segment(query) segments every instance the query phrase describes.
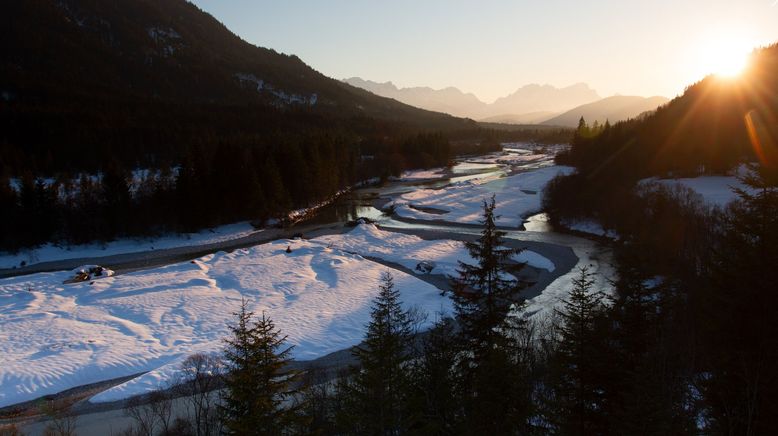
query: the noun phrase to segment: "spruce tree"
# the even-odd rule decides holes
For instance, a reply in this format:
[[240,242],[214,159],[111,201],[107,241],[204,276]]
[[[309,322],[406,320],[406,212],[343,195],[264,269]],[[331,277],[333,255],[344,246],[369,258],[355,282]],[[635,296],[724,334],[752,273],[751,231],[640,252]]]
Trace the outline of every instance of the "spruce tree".
[[711,426],[715,432],[734,434],[768,434],[774,432],[778,415],[778,381],[774,365],[778,358],[778,296],[776,292],[778,279],[778,171],[765,165],[760,168],[752,168],[751,174],[743,180],[750,190],[736,190],[740,200],[730,206],[725,215],[711,267],[712,277],[709,291],[707,312],[702,326],[706,334],[706,360],[710,361],[703,383],[707,405],[711,412]]
[[414,365],[413,378],[413,405],[420,413],[414,427],[420,434],[452,434],[458,426],[459,402],[455,389],[457,382],[455,369],[457,356],[457,339],[454,320],[450,318],[442,318],[426,334],[422,340],[421,352]]
[[0,174],[0,238],[3,242],[0,248],[13,251],[19,247],[19,236],[14,225],[19,222],[20,216],[18,204],[18,196],[15,189],[11,186],[9,178]]
[[291,346],[285,348],[286,336],[282,337],[272,321],[263,314],[258,320],[252,321],[253,313],[247,310],[247,304],[244,299],[239,312],[235,313],[237,323],[229,327],[232,334],[226,341],[224,356],[228,372],[225,378],[225,391],[220,408],[227,433],[238,435],[277,435],[285,433],[285,429],[290,428],[296,419],[296,411],[284,406],[284,401],[294,394],[290,386],[298,374],[286,368],[290,361]]
[[558,425],[564,434],[601,434],[603,430],[603,396],[602,381],[604,373],[606,354],[603,345],[605,313],[604,294],[590,291],[594,283],[587,267],[582,267],[578,277],[573,280],[573,287],[561,310],[555,310],[562,324],[559,328],[560,338],[557,360],[559,374],[556,384],[558,407]]
[[473,242],[465,243],[469,254],[478,262],[474,266],[460,261],[458,276],[452,280],[453,290],[452,296],[456,317],[460,330],[458,365],[458,394],[462,399],[463,432],[499,434],[513,433],[524,427],[530,414],[529,387],[526,368],[521,360],[522,350],[518,340],[526,323],[522,320],[507,316],[510,310],[514,310],[523,302],[517,297],[520,287],[518,280],[509,278],[509,258],[520,250],[503,247],[504,232],[498,230],[495,221],[495,199],[493,195],[490,202],[484,202],[483,229],[479,238]]
[[412,322],[408,314],[402,307],[399,291],[395,287],[391,274],[387,273],[382,276],[378,295],[373,304],[370,320],[364,342],[353,351],[360,363],[350,387],[352,397],[350,402],[354,413],[351,430],[358,434],[381,435],[404,434],[410,421],[409,411],[406,407],[409,387],[409,369],[407,365],[411,358],[409,345],[413,335]]
[[125,172],[116,162],[109,162],[104,168],[100,182],[103,211],[106,223],[106,234],[101,236],[108,240],[120,235],[124,234],[127,228],[127,218],[130,207],[131,198],[130,189]]
[[477,241],[465,243],[465,247],[472,258],[478,263],[474,265],[459,261],[458,276],[452,279],[453,291],[451,295],[455,308],[456,318],[463,336],[471,350],[477,355],[492,347],[503,333],[497,328],[503,324],[508,308],[519,299],[516,295],[520,289],[517,280],[510,278],[507,261],[520,250],[503,247],[504,232],[497,229],[495,211],[495,196],[483,204],[484,212],[481,223],[484,227]]

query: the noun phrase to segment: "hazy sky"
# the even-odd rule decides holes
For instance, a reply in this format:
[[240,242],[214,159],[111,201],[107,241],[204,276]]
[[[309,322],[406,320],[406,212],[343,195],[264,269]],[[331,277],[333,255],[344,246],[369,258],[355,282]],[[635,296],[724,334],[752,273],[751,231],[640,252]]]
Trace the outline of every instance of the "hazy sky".
[[615,94],[674,96],[714,68],[715,60],[729,57],[728,51],[743,51],[744,47],[778,42],[778,0],[641,0],[492,0],[470,1],[448,0],[271,0],[193,0],[197,5],[214,16],[247,41],[285,53],[295,54],[318,71],[337,79],[355,76],[377,81],[391,81],[400,86],[456,87],[489,102],[531,82],[564,86],[579,82],[586,82],[604,96]]

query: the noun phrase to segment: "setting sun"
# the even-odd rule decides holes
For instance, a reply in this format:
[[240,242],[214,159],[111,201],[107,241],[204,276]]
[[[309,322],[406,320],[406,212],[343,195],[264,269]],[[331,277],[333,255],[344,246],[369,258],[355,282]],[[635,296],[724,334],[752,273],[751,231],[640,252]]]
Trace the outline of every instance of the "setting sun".
[[722,77],[733,77],[738,75],[747,67],[749,55],[753,45],[742,39],[721,37],[705,41],[699,51],[696,66],[702,76],[712,74]]

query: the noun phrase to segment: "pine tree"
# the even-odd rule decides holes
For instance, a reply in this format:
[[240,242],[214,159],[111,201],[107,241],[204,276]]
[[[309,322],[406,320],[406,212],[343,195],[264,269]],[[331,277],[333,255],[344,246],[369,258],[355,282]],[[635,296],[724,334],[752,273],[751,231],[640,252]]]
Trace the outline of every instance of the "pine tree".
[[264,196],[268,203],[268,210],[271,216],[276,217],[280,217],[283,213],[288,211],[292,204],[289,194],[285,187],[276,161],[271,155],[264,163],[261,172],[265,178],[261,181],[262,186],[265,191]]
[[574,134],[574,143],[578,143],[579,140],[590,137],[592,132],[591,128],[589,126],[585,120],[583,116],[581,116],[578,125]]
[[15,189],[10,185],[10,179],[0,174],[0,238],[3,242],[1,248],[7,250],[16,250],[20,244],[18,232],[14,225],[19,222],[20,214],[18,203],[18,196]]
[[127,228],[127,218],[130,207],[130,202],[131,198],[129,185],[125,173],[116,162],[111,162],[105,166],[100,183],[102,190],[102,201],[107,233],[102,237],[109,240],[125,232]]
[[573,280],[573,287],[562,308],[556,312],[561,321],[560,332],[560,341],[557,359],[559,378],[556,383],[558,406],[558,424],[564,434],[599,434],[603,432],[602,415],[603,391],[601,383],[606,353],[603,346],[603,328],[605,317],[604,294],[590,291],[594,282],[586,267],[582,267],[578,277]]
[[411,358],[409,344],[413,335],[412,322],[408,313],[402,307],[399,291],[395,287],[391,274],[387,273],[382,276],[378,295],[373,304],[371,318],[363,344],[357,347],[354,352],[361,365],[356,370],[350,389],[353,418],[353,431],[357,434],[382,435],[392,435],[405,433],[410,420],[409,411],[406,407],[409,388],[409,370],[407,366]]
[[775,375],[775,363],[778,359],[778,294],[776,288],[778,281],[778,182],[775,169],[763,166],[742,180],[752,189],[738,191],[739,201],[731,205],[724,218],[711,269],[713,275],[707,296],[709,304],[703,326],[706,331],[706,347],[710,370],[704,382],[705,396],[712,413],[712,428],[721,433],[738,434],[769,434],[776,428],[778,379]]
[[470,349],[477,355],[492,347],[503,333],[497,328],[503,324],[507,310],[517,299],[516,295],[520,289],[517,281],[509,278],[507,261],[520,250],[503,247],[504,232],[497,229],[494,216],[495,199],[494,195],[489,203],[484,201],[483,229],[477,241],[464,243],[471,257],[477,261],[476,266],[459,261],[458,277],[452,279],[453,291],[451,295],[454,303],[457,322]]
[[414,406],[421,412],[415,426],[416,430],[422,434],[452,434],[458,426],[459,412],[461,407],[456,392],[457,378],[455,370],[457,355],[457,339],[454,320],[450,318],[441,318],[423,338],[421,353],[414,366],[413,380],[414,388],[413,394]]
[[263,314],[257,321],[252,321],[253,313],[247,310],[247,304],[244,300],[236,317],[236,324],[229,327],[232,334],[226,341],[224,356],[228,372],[225,378],[225,394],[220,408],[228,434],[243,435],[282,435],[297,419],[296,411],[285,406],[283,402],[295,393],[289,387],[298,374],[286,368],[290,361],[291,346],[284,348],[286,337],[282,337],[272,321]]
[[463,399],[464,427],[461,431],[482,433],[501,434],[514,432],[524,427],[530,414],[529,385],[526,380],[527,371],[519,357],[523,354],[518,340],[525,325],[524,321],[505,316],[523,302],[517,297],[520,287],[517,280],[508,278],[508,261],[518,250],[503,247],[504,232],[497,230],[494,212],[496,200],[493,196],[490,202],[484,202],[483,230],[480,237],[474,242],[465,243],[469,253],[477,262],[476,266],[460,262],[459,275],[452,280],[453,288],[452,296],[457,321],[460,328],[460,352],[458,365],[458,394]]

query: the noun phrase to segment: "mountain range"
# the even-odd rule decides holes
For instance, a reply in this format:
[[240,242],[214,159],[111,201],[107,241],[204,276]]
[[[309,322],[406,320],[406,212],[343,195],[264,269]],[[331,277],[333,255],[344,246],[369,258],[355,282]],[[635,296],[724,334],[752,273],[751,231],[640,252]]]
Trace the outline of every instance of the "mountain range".
[[377,95],[390,98],[414,106],[430,110],[492,123],[519,124],[544,124],[575,127],[582,116],[591,121],[603,122],[607,119],[613,122],[635,117],[644,112],[653,110],[669,100],[663,97],[614,96],[602,98],[586,84],[580,83],[558,89],[551,85],[532,84],[523,86],[514,92],[491,103],[485,103],[471,93],[466,93],[454,87],[435,89],[428,87],[417,87],[399,88],[391,82],[380,83],[356,77],[343,80],[345,83],[367,90]]
[[557,88],[553,86],[532,84],[521,87],[511,94],[500,98],[491,103],[485,103],[471,93],[465,93],[454,87],[435,89],[428,87],[419,87],[399,88],[391,82],[380,83],[355,77],[343,80],[345,83],[367,90],[377,95],[394,99],[410,105],[430,110],[447,113],[457,116],[480,120],[497,117],[512,116],[533,113],[557,114],[563,111],[579,105],[599,100],[600,96],[586,84],[580,83],[562,88]]

